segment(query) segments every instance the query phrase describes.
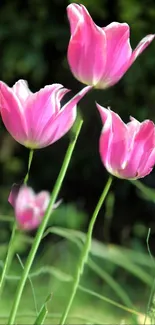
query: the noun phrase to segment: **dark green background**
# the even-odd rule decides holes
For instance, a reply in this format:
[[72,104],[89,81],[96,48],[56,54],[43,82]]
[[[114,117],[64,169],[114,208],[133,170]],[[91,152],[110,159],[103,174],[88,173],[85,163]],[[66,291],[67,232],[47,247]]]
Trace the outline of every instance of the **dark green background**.
[[[70,35],[66,12],[66,7],[70,1],[57,0],[49,1],[32,0],[28,1],[12,0],[0,1],[0,79],[12,86],[14,82],[21,78],[27,80],[32,91],[36,91],[47,84],[58,82],[71,89],[73,94],[77,93],[83,86],[73,77],[69,69],[66,57],[68,43]],[[72,202],[79,211],[84,210],[90,216],[107,179],[108,175],[101,162],[98,150],[98,142],[101,130],[101,121],[95,105],[95,100],[105,107],[109,106],[120,115],[127,123],[130,114],[141,121],[148,118],[155,120],[155,40],[151,45],[146,49],[118,84],[107,90],[95,90],[84,98],[80,104],[80,110],[84,118],[84,123],[60,196],[65,203]],[[102,241],[106,240],[124,245],[131,246],[141,243],[145,243],[146,230],[149,225],[152,229],[152,235],[150,241],[154,247],[155,206],[140,198],[134,186],[128,182],[115,179],[112,187],[111,194],[114,201],[109,228],[108,240],[104,234],[104,208],[100,214],[95,229],[95,236]],[[153,0],[147,1],[147,3],[136,0],[112,0],[86,0],[80,2],[87,7],[97,25],[104,26],[114,21],[127,22],[131,28],[131,44],[133,49],[146,34],[155,33],[155,5]],[[28,150],[15,142],[7,132],[1,121],[0,128],[0,213],[4,214],[8,209],[7,199],[12,183],[21,181],[26,173],[28,157]],[[36,151],[31,170],[29,183],[37,191],[44,189],[51,191],[59,171],[69,140],[69,133],[64,138],[48,148]],[[155,187],[155,171],[142,181],[151,187]],[[1,241],[5,240],[8,233],[5,233],[6,225],[2,224],[0,232]]]

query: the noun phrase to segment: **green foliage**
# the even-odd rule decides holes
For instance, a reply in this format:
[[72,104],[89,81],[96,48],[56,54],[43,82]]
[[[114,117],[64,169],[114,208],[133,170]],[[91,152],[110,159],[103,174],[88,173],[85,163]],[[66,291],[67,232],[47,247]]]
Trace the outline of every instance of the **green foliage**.
[[66,205],[62,203],[53,213],[52,219],[53,220],[49,221],[49,225],[52,225],[63,226],[68,228],[77,229],[75,228],[79,229],[85,225],[87,220],[88,220],[88,216],[82,211],[76,208],[74,204],[66,204]]
[[51,299],[51,295],[48,295],[46,299],[44,304],[43,304],[39,313],[35,321],[34,325],[42,325],[44,323],[48,313],[47,305],[50,301]]
[[[80,323],[86,319],[96,319],[98,324],[107,322],[112,323],[117,319],[119,324],[123,318],[131,324],[135,324],[134,315],[137,315],[138,319],[142,316],[139,309],[139,304],[146,305],[148,297],[148,288],[152,286],[154,275],[154,266],[150,258],[147,253],[139,253],[132,250],[125,250],[119,247],[115,246],[104,245],[93,239],[91,253],[86,269],[79,287],[79,291],[67,323],[71,323],[74,319],[78,319],[81,313],[81,319]],[[48,294],[52,293],[52,301],[48,303],[48,312],[45,323],[52,322],[58,322],[65,302],[69,294],[72,277],[77,261],[78,252],[82,247],[82,243],[85,238],[85,234],[81,232],[65,228],[59,228],[53,227],[48,230],[48,233],[60,235],[58,243],[53,244],[47,255],[42,255],[37,259],[29,276],[31,280],[35,294],[36,303],[41,312],[37,315],[43,319],[46,313],[46,298]],[[33,301],[32,288],[28,281],[25,289],[17,319],[22,324],[27,320],[29,325],[35,321],[35,307]],[[2,309],[6,318],[17,281],[20,279],[21,267],[16,259],[15,259],[11,269],[10,274],[6,276],[7,285],[5,294],[3,300]],[[119,275],[122,267],[125,271],[123,277]],[[110,281],[109,265],[112,264],[111,273],[112,277]],[[131,289],[136,284],[137,291]],[[85,310],[81,309],[84,303]],[[136,273],[136,268],[141,271]],[[60,240],[61,236],[65,240]],[[133,308],[130,298],[133,302]],[[126,292],[123,293],[125,287]],[[68,245],[71,240],[71,245]],[[57,259],[54,257],[59,256]]]

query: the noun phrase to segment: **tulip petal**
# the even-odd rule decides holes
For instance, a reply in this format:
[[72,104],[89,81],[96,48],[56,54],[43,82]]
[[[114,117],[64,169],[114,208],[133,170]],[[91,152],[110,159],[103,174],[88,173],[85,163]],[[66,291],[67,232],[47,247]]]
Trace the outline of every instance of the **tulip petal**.
[[27,81],[22,79],[18,81],[17,81],[12,88],[12,90],[19,100],[21,104],[22,105],[24,106],[26,100],[32,93],[29,88],[28,85]]
[[44,126],[54,113],[55,114],[56,99],[56,95],[59,89],[60,90],[63,86],[60,84],[54,84],[52,85],[46,86],[30,96],[27,101],[26,106],[26,117],[28,125],[31,125],[31,129],[35,130],[37,132],[40,127]]
[[11,207],[15,207],[15,203],[17,198],[20,187],[20,185],[18,184],[13,184],[11,191],[8,198],[8,202],[13,206]]
[[39,148],[42,148],[57,141],[69,131],[75,121],[77,115],[76,106],[75,106],[71,108],[69,106],[64,109],[66,110],[62,109],[59,114],[58,113],[54,119],[52,118],[48,121],[41,134],[40,135],[40,139],[38,139],[39,144]]
[[35,205],[39,208],[41,212],[41,213],[39,214],[44,215],[45,212],[48,206],[50,200],[50,196],[48,192],[47,191],[44,191],[40,192],[40,193],[36,195],[35,201]]
[[129,40],[129,28],[128,24],[124,23],[120,23],[114,22],[102,29],[105,31],[106,35],[107,47],[106,51],[107,59],[105,70],[103,74],[103,79],[107,79],[111,82],[113,78],[124,64],[129,61],[130,56],[131,58],[132,51]]
[[128,152],[128,163],[124,171],[122,171],[122,175],[126,178],[133,178],[138,177],[138,174],[140,174],[139,170],[141,171],[145,165],[146,163],[146,159],[149,157],[148,152],[153,149],[154,145],[155,138],[154,137],[155,130],[154,129],[154,125],[152,121],[147,120],[142,123],[141,124],[139,130],[135,136],[134,139],[134,144],[132,150]]
[[105,119],[106,113],[107,115],[107,119],[105,120],[103,128],[100,139],[100,151],[101,157],[103,161],[111,172],[114,173],[126,163],[127,147],[127,128],[119,116],[119,115],[110,110],[108,110],[104,108],[97,104],[97,107],[99,110],[103,120]]
[[151,154],[155,146],[155,130],[154,123],[151,121],[146,120],[141,124],[145,124],[143,125],[146,126],[146,130],[144,134],[143,141],[144,141],[143,148],[143,155],[141,156],[141,160],[140,160],[138,168],[138,172],[141,174],[146,166],[147,165],[148,167],[148,163],[151,158],[148,157],[151,157]]
[[61,108],[61,101],[65,95],[69,92],[70,92],[70,90],[65,88],[63,88],[61,89],[55,93],[55,114],[59,113],[59,112]]
[[127,123],[128,135],[128,149],[127,160],[128,160],[131,154],[132,149],[133,150],[135,138],[136,135],[139,131],[141,124],[141,123],[134,118],[132,117],[130,117],[130,119],[131,121]]
[[77,111],[76,104],[84,97],[86,93],[92,89],[92,86],[88,86],[86,87],[85,87],[68,102],[64,105],[57,115],[53,118],[53,117],[48,121],[41,134],[40,135],[40,139],[38,139],[39,143],[39,147],[42,148],[46,146],[55,142],[67,133],[70,129],[74,123],[77,115]]
[[53,84],[53,85],[45,87],[38,92],[32,95],[27,101],[26,115],[27,123],[30,127],[29,126],[28,142],[25,143],[26,146],[30,144],[35,145],[36,148],[38,144],[40,148],[40,135],[41,135],[44,128],[48,122],[50,120],[55,118],[55,114],[60,110],[60,102],[59,102],[64,94],[68,92],[68,89],[62,88],[64,89],[61,89],[62,85],[60,84]]
[[126,72],[134,62],[137,58],[148,46],[152,41],[154,39],[154,35],[148,35],[142,39],[136,48],[133,52],[131,56],[127,62],[122,65],[122,66],[113,76],[112,81],[110,85],[112,86],[113,85],[121,79],[121,78]]
[[155,35],[151,34],[143,38],[137,46],[135,50],[133,52],[129,63],[129,67],[136,59],[148,46],[153,40],[155,36]]
[[22,186],[18,194],[15,204],[15,213],[16,215],[20,215],[24,210],[27,205],[28,207],[29,202],[33,202],[35,195],[34,191],[30,188],[26,186]]
[[38,208],[34,206],[27,206],[20,214],[16,214],[16,217],[20,228],[24,230],[32,230],[36,228],[40,224],[41,220]]
[[147,151],[145,154],[145,157],[143,157],[145,162],[145,166],[143,162],[143,166],[139,166],[138,175],[139,173],[140,177],[144,177],[149,174],[152,170],[155,164],[155,148],[152,148],[154,149],[150,151],[150,155],[149,156]]
[[109,172],[111,172],[110,159],[110,146],[112,139],[111,124],[111,118],[110,114],[109,114],[103,128],[99,141],[99,150],[101,158],[102,161],[105,166]]
[[19,100],[10,87],[8,87],[5,83],[1,82],[0,83],[0,89],[1,93],[0,100],[0,107],[2,119],[4,124],[8,131],[18,142],[22,143],[27,137],[28,128],[26,122],[23,110],[23,108]]
[[83,20],[82,7],[80,5],[76,4],[71,4],[67,6],[67,12],[70,24],[71,34],[74,34],[76,30],[78,24],[80,24]]
[[[77,5],[72,4],[68,6],[67,11],[72,33],[68,48],[68,61],[73,74],[75,75],[77,79],[84,83],[89,84],[96,85],[100,79],[103,73],[106,62],[106,55],[103,54],[106,53],[106,40],[105,33],[100,27],[96,26],[88,12],[85,7],[81,4],[81,12],[77,9]],[[75,22],[77,23],[77,27],[75,29]]]

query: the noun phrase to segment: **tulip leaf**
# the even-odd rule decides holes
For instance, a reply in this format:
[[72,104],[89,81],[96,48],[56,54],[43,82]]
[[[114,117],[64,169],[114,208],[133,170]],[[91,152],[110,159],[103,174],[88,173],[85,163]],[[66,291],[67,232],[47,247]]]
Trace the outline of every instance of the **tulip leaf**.
[[[150,261],[150,257],[146,254],[141,253],[126,249],[121,249],[118,247],[114,245],[105,245],[94,239],[93,238],[91,249],[91,253],[92,255],[101,259],[105,259],[114,264],[127,270],[127,271],[135,276],[141,280],[141,281],[149,286],[152,286],[152,276],[146,272],[145,271],[145,270],[141,268],[141,264],[142,264],[148,267],[152,267],[152,261]],[[49,232],[56,234],[65,238],[73,242],[79,246],[81,247],[81,243],[84,242],[86,235],[80,231],[62,228],[52,227],[48,229],[44,235],[44,238]],[[140,266],[136,264],[138,264],[139,262]]]
[[34,325],[39,325],[43,324],[45,320],[48,313],[47,305],[48,303],[51,299],[51,294],[49,294],[46,299],[40,310],[40,311],[34,323]]
[[142,198],[146,200],[153,201],[151,202],[155,203],[155,189],[153,189],[143,184],[142,182],[138,180],[133,180],[135,181],[130,181],[134,186],[138,188],[138,190],[140,190]]

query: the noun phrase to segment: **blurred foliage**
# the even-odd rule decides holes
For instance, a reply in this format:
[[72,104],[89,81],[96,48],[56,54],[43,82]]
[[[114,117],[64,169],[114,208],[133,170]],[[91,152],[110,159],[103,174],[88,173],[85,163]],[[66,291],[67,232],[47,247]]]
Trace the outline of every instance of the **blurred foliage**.
[[[105,245],[96,240],[92,241],[91,253],[83,275],[75,301],[67,322],[68,324],[73,323],[103,324],[107,323],[112,324],[116,322],[119,324],[124,320],[125,324],[143,324],[144,320],[144,315],[154,276],[154,265],[151,260],[146,251],[141,252],[134,250],[121,248],[114,245]],[[70,291],[74,270],[77,264],[77,260],[85,238],[85,233],[78,230],[72,230],[68,228],[55,227],[51,227],[45,235],[56,235],[57,237],[51,246],[44,248],[44,253],[37,257],[29,276],[24,292],[17,318],[17,322],[21,324],[33,324],[39,310],[43,310],[42,317],[46,316],[46,324],[52,323],[58,323],[62,312]],[[5,290],[1,305],[0,324],[6,323],[8,313],[12,304],[12,297],[21,274],[21,270],[24,266],[25,260],[22,256],[21,247],[24,247],[22,243],[25,242],[28,248],[32,242],[30,235],[21,234],[20,239],[18,236],[18,246],[17,248],[18,258],[15,257],[9,273],[7,276]],[[0,261],[0,268],[4,267],[2,261]],[[47,304],[47,297],[52,299]],[[48,312],[46,314],[46,307]]]
[[[90,216],[95,207],[108,175],[100,160],[98,149],[98,141],[101,130],[101,124],[99,115],[95,107],[95,100],[104,106],[109,106],[118,113],[127,122],[131,114],[141,121],[147,118],[155,120],[155,41],[153,41],[117,85],[105,91],[99,90],[93,91],[81,101],[79,109],[84,119],[83,127],[75,149],[71,163],[60,194],[61,204],[54,212],[53,218],[45,237],[42,241],[40,248],[31,272],[31,278],[34,288],[38,311],[43,310],[40,317],[44,318],[47,306],[48,313],[45,323],[57,322],[70,290],[70,286],[84,238]],[[151,252],[155,254],[155,199],[154,190],[148,187],[155,188],[155,172],[137,183],[114,179],[113,185],[95,226],[94,237],[90,256],[69,318],[68,323],[75,323],[100,324],[105,323],[134,324],[133,314],[106,302],[107,298],[139,312],[138,323],[144,323],[144,314],[152,286],[154,275],[154,265],[146,249],[146,239],[149,226],[151,230],[149,241]],[[58,82],[71,90],[71,94],[66,94],[66,101],[83,86],[73,77],[69,69],[66,56],[68,43],[70,35],[66,12],[66,6],[73,1],[68,0],[28,0],[24,1],[16,0],[0,0],[0,45],[1,49],[0,60],[0,79],[12,86],[14,82],[20,78],[28,80],[31,90],[36,91],[47,84]],[[6,201],[12,184],[21,182],[26,175],[29,151],[10,138],[1,121],[0,128],[0,166],[1,170],[0,187],[0,265],[2,269],[14,218],[12,209]],[[81,0],[82,4],[86,6],[98,26],[105,26],[113,21],[126,22],[131,26],[131,44],[134,49],[139,42],[146,34],[155,33],[155,4],[153,0],[148,0],[147,4],[136,0]],[[44,189],[51,191],[60,168],[71,133],[48,148],[36,151],[34,157],[30,174],[29,183],[37,191]],[[21,271],[21,266],[15,255],[15,257],[8,276],[4,296],[1,302],[1,314],[0,323],[4,324],[11,305],[13,296]],[[18,324],[34,323],[36,316],[32,289],[28,280],[18,315]],[[19,255],[24,266],[26,257],[33,239],[35,232],[29,234],[20,232],[15,239],[14,248]],[[46,305],[47,296],[52,293],[52,300]]]

